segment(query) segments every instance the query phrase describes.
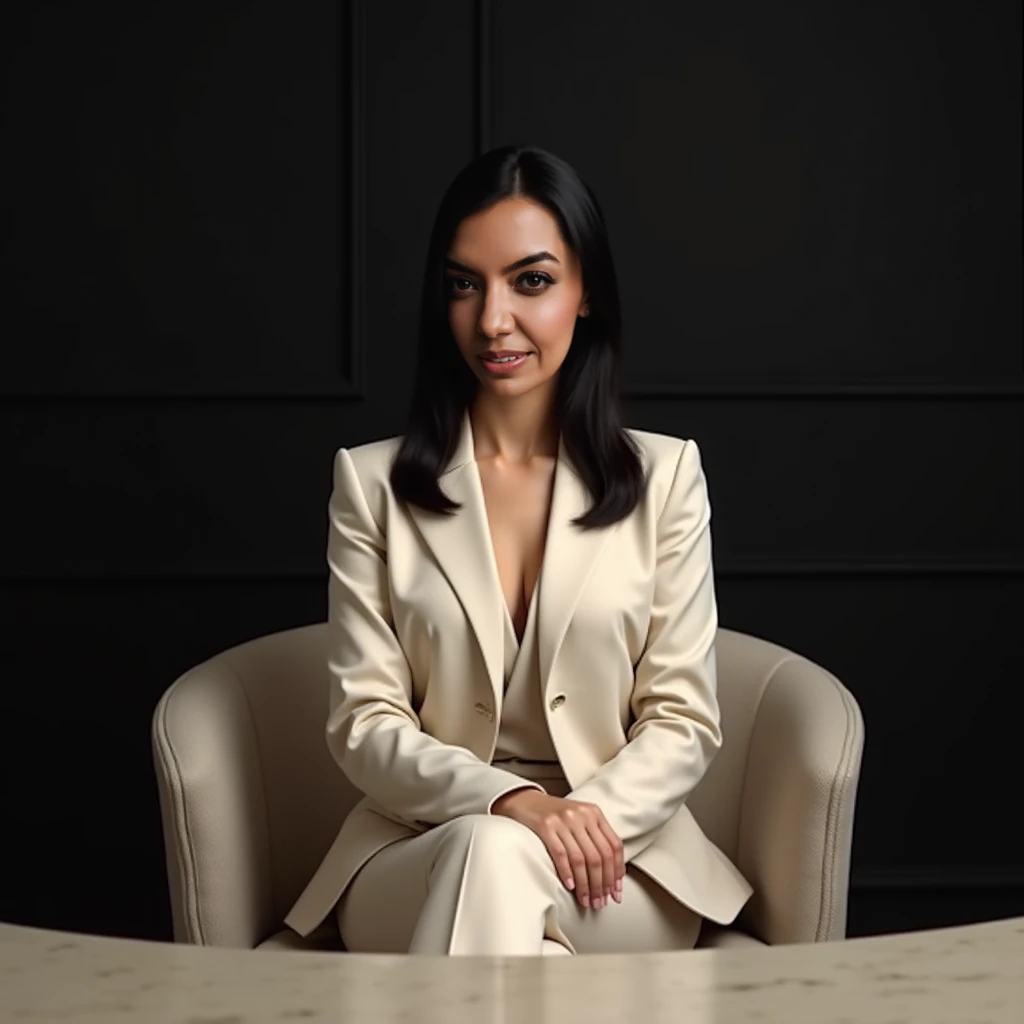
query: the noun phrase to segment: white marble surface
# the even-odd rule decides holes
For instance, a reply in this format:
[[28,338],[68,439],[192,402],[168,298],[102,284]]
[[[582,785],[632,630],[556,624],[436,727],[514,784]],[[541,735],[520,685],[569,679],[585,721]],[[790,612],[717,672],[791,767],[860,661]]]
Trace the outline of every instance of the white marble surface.
[[688,1024],[803,1024],[923,1022],[930,1024],[1021,1024],[1024,1020],[1024,917],[961,927],[829,943],[741,949],[702,949],[670,954],[528,958],[435,958],[260,950],[244,951],[116,939],[0,924],[0,1021],[106,1024],[134,1021],[158,1024],[251,1024],[288,1021],[407,1021],[419,1024],[555,1024],[684,1021]]

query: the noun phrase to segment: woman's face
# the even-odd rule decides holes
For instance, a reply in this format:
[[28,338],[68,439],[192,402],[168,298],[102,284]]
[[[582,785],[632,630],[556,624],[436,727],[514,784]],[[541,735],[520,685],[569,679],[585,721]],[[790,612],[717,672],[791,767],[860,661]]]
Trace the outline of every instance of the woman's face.
[[[460,223],[446,258],[445,287],[450,328],[461,353],[483,387],[496,395],[517,396],[543,386],[553,388],[573,337],[577,316],[587,314],[580,267],[574,253],[563,243],[556,219],[542,206],[525,198],[508,198]],[[523,362],[491,370],[481,356],[502,350],[525,354]]]

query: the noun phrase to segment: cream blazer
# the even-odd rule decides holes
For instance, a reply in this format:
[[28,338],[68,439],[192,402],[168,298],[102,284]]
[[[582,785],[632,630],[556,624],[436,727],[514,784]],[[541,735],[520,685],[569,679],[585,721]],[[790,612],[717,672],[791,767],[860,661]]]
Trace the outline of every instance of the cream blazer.
[[[703,833],[685,803],[722,744],[716,689],[715,639],[718,621],[713,575],[709,500],[697,442],[631,428],[651,477],[646,493],[630,516],[609,527],[585,531],[570,525],[592,502],[560,439],[536,609],[537,645],[547,727],[574,800],[596,803],[624,844],[627,860],[700,915],[724,925],[733,921],[753,890],[738,870]],[[330,696],[325,738],[334,760],[363,797],[346,817],[336,839],[284,923],[305,937],[326,918],[358,869],[382,847],[460,816],[489,813],[498,796],[525,785],[540,786],[492,763],[502,706],[505,610],[467,411],[457,448],[438,479],[443,490],[464,507],[450,518],[396,500],[387,478],[400,437],[337,450],[334,461],[327,554],[329,568]]]

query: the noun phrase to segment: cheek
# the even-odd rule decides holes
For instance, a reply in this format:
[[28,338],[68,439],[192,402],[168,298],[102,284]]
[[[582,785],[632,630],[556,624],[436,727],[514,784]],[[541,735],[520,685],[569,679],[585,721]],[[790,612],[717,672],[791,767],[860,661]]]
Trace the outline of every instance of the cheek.
[[539,338],[554,344],[567,343],[571,338],[575,325],[577,304],[560,299],[549,303],[538,303],[535,309],[529,315],[529,322]]
[[465,303],[449,302],[447,311],[449,324],[454,333],[461,328],[461,324],[466,318],[464,310]]
[[458,346],[463,352],[472,347],[472,340],[475,330],[472,314],[467,312],[468,303],[450,303],[448,310],[448,322],[450,331]]

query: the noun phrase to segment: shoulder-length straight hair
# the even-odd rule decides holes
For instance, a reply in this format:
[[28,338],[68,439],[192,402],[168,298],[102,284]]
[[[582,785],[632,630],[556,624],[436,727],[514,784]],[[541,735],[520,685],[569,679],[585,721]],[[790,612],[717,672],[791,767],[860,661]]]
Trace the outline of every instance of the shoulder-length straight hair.
[[389,474],[394,495],[406,502],[441,514],[453,514],[462,506],[444,494],[437,479],[456,447],[463,416],[480,385],[451,335],[444,281],[444,260],[461,221],[509,197],[525,197],[545,207],[558,222],[563,239],[579,260],[589,308],[588,318],[577,318],[574,335],[556,385],[555,414],[567,451],[594,502],[573,524],[587,529],[618,523],[634,510],[646,486],[640,450],[623,428],[620,400],[621,316],[617,282],[603,214],[591,189],[568,163],[536,146],[507,146],[494,149],[474,160],[458,174],[442,198],[431,233],[423,278],[414,390],[405,431]]

